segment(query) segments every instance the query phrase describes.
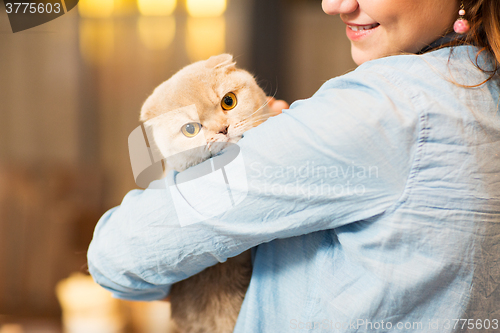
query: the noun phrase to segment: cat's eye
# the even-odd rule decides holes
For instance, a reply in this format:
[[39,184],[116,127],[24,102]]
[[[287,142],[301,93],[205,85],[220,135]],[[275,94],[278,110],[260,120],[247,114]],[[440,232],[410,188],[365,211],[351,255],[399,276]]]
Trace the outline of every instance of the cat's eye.
[[190,122],[192,123],[188,123],[182,126],[181,131],[186,137],[191,138],[195,136],[200,132],[202,125],[198,123],[194,122]]
[[227,111],[233,109],[237,104],[237,99],[235,94],[231,92],[227,93],[221,100],[221,107],[225,110]]

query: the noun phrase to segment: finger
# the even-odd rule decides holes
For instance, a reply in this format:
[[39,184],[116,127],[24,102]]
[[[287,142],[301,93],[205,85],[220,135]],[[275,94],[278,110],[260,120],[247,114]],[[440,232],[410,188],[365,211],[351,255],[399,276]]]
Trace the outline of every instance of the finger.
[[281,113],[283,109],[288,109],[289,107],[288,103],[282,100],[277,100],[273,97],[268,97],[267,102],[268,100],[268,105],[272,112],[273,116],[277,115]]
[[279,110],[287,109],[289,108],[289,104],[286,101],[282,100],[276,100],[274,103],[273,107],[276,109],[281,109]]

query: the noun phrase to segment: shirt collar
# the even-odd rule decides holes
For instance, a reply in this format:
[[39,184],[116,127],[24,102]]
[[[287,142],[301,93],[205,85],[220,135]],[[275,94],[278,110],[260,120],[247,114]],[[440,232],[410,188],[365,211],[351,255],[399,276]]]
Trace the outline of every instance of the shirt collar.
[[453,32],[439,38],[416,53],[418,54],[422,54],[427,52],[438,48],[454,41],[465,41],[466,35],[464,34],[460,34]]

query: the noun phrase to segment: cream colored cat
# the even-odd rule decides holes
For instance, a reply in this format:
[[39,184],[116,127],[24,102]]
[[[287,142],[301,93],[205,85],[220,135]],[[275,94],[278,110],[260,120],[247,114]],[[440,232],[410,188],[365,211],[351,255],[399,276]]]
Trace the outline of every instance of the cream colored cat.
[[[236,67],[231,55],[223,54],[204,61],[194,63],[182,69],[165,82],[158,86],[142,107],[140,120],[151,127],[156,145],[166,159],[167,169],[172,168],[179,172],[208,159],[222,150],[227,144],[237,142],[245,131],[263,122],[273,114],[267,103],[267,97],[249,73]],[[236,257],[211,267],[192,277],[174,284],[170,293],[172,316],[178,327],[180,333],[221,333],[232,332],[247,288],[250,281],[251,269],[250,255],[248,251]]]

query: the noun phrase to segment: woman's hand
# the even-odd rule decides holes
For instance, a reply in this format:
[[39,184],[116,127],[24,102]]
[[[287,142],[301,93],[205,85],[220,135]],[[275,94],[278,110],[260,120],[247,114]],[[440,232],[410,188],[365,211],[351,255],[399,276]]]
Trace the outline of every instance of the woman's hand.
[[271,110],[273,116],[277,115],[281,113],[283,109],[287,109],[289,108],[289,104],[286,101],[282,100],[277,100],[273,97],[268,97],[268,105]]

